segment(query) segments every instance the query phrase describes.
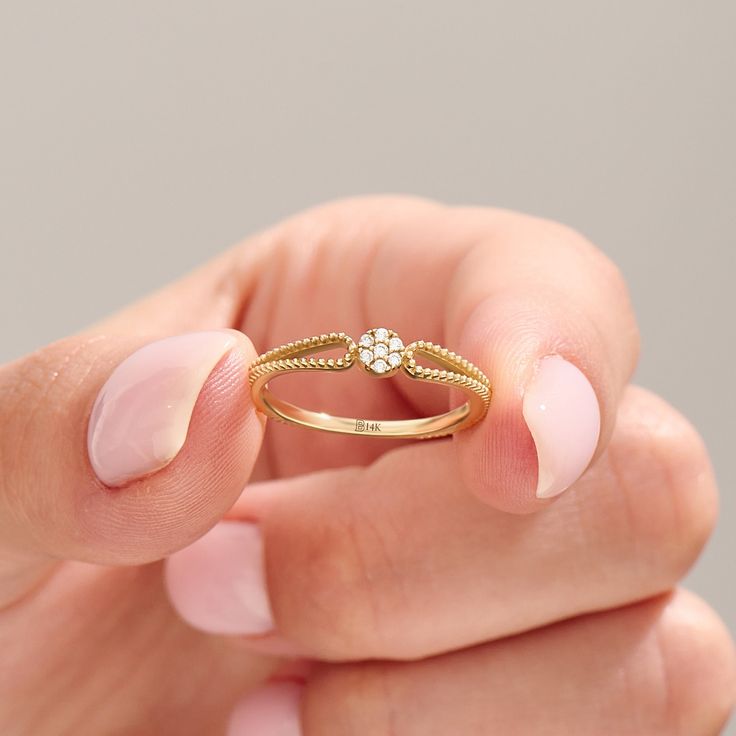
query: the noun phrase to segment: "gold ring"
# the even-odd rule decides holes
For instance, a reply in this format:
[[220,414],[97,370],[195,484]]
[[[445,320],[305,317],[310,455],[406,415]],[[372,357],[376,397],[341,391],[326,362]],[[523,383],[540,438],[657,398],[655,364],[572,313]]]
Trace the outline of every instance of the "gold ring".
[[[405,346],[395,331],[384,328],[375,328],[366,331],[356,344],[344,331],[324,334],[289,343],[263,353],[249,365],[249,382],[254,403],[258,410],[275,419],[308,428],[343,434],[398,438],[427,438],[444,436],[469,427],[482,419],[487,412],[491,396],[490,382],[483,372],[467,360],[443,347],[427,341],[416,341]],[[401,372],[410,379],[459,389],[468,396],[465,403],[442,414],[412,419],[389,420],[342,417],[302,408],[275,396],[269,388],[269,382],[278,377],[296,372],[339,372],[348,370],[359,365],[369,376],[386,378]],[[345,354],[337,358],[318,358],[314,354],[343,346]],[[417,357],[426,358],[439,367],[423,367],[416,362]]]

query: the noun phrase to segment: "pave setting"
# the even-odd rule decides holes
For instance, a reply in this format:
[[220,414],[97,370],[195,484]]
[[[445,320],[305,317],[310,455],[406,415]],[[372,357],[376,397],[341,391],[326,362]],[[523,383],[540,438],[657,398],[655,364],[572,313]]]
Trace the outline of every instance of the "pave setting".
[[388,376],[394,374],[402,364],[404,356],[404,344],[395,331],[382,327],[367,330],[360,338],[358,342],[358,357],[360,362],[368,372],[376,376]]

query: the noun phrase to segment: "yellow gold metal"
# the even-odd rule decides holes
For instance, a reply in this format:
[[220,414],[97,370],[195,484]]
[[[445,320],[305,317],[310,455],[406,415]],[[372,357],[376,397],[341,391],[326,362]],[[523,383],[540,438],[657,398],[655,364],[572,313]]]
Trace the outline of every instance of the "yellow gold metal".
[[[482,419],[487,412],[492,394],[489,380],[481,370],[459,355],[431,342],[417,341],[404,347],[394,331],[378,328],[363,335],[359,346],[343,331],[324,334],[288,343],[260,355],[249,367],[249,381],[255,406],[269,417],[303,427],[336,433],[395,438],[427,438],[444,436],[469,427]],[[410,379],[461,390],[468,396],[465,403],[445,413],[427,417],[404,420],[380,420],[334,416],[324,413],[305,409],[274,396],[268,384],[277,377],[294,372],[338,372],[348,370],[355,365],[361,366],[378,378],[384,378],[400,371]],[[345,353],[339,358],[315,358],[313,354],[344,346]],[[400,346],[390,348],[401,356],[401,363],[392,355],[392,366],[388,366],[389,344]],[[425,367],[417,363],[417,357],[431,360],[438,368]],[[368,352],[379,348],[378,357]]]

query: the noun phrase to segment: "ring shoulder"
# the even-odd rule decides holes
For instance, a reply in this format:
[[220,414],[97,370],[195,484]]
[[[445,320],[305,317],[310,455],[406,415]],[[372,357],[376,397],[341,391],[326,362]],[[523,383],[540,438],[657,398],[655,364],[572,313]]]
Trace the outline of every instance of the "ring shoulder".
[[[352,338],[342,331],[323,334],[284,344],[260,355],[249,366],[249,382],[252,386],[262,376],[288,371],[322,370],[339,371],[348,369],[355,363],[356,347]],[[318,358],[313,355],[324,350],[342,346],[346,349],[344,355],[337,358]]]

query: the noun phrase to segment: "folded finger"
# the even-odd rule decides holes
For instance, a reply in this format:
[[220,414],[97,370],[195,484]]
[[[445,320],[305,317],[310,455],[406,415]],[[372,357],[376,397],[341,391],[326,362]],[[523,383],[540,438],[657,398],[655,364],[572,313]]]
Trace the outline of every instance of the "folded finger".
[[720,732],[734,703],[736,671],[733,648],[725,626],[703,602],[683,591],[674,595],[625,608],[577,619],[498,642],[428,660],[403,664],[379,662],[325,667],[309,677],[305,686],[277,684],[243,701],[234,711],[228,736],[270,732],[279,720],[290,727],[280,733],[308,736],[428,736],[452,734],[503,734],[511,736],[549,736],[626,734],[632,736],[709,736]]
[[319,659],[419,658],[509,635],[587,612],[627,603],[670,588],[693,562],[713,526],[716,509],[716,486],[702,443],[692,427],[663,401],[643,390],[631,389],[623,403],[614,438],[602,460],[557,504],[537,515],[510,515],[491,508],[466,492],[459,477],[456,445],[450,441],[406,447],[387,454],[370,467],[324,471],[303,477],[257,484],[247,490],[224,521],[198,542],[168,559],[166,570],[169,595],[182,616],[196,626],[211,632],[259,636],[251,642],[260,646],[286,641],[297,651]]

